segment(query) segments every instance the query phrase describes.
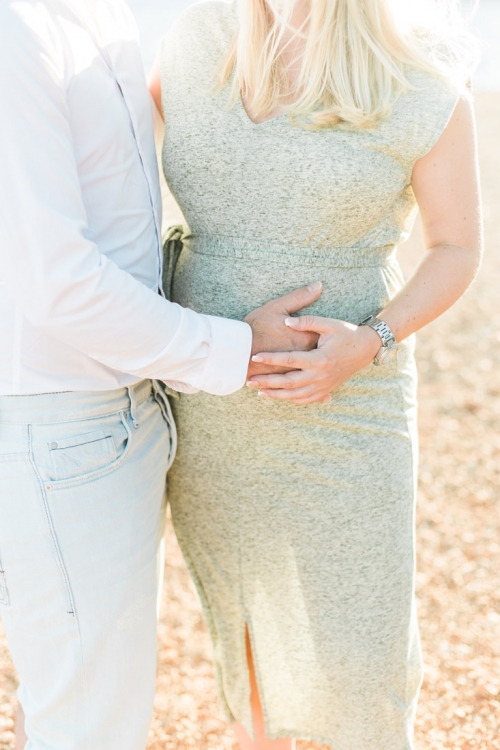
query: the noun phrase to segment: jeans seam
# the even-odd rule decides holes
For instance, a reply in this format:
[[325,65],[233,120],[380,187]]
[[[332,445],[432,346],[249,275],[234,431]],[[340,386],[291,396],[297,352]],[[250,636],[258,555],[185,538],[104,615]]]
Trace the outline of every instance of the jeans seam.
[[63,580],[65,586],[70,608],[66,613],[76,618],[76,610],[72,593],[69,579],[62,557],[57,540],[48,504],[43,482],[35,462],[32,447],[32,426],[28,425],[30,464],[35,475],[38,485],[42,500],[44,514],[51,537],[53,551],[55,555],[56,562]]
[[81,673],[86,704],[87,750],[90,750],[90,728],[89,724],[90,708],[90,700],[84,660],[83,647],[80,625],[76,612],[76,608],[70,582],[59,547],[42,479],[36,466],[33,453],[32,438],[32,425],[28,425],[29,454],[31,466],[36,478],[42,498],[44,513],[48,526],[51,537],[53,551],[55,555],[56,561],[65,586],[70,608],[67,612],[74,620],[77,628],[80,659]]
[[6,606],[10,606],[10,600],[7,585],[5,574],[4,570],[0,566],[0,604]]

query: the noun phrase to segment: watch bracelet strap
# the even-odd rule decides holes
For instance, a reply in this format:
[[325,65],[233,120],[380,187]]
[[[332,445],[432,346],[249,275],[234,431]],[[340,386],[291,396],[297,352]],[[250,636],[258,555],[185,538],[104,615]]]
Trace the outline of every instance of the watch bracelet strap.
[[398,343],[392,331],[386,322],[381,320],[374,315],[370,315],[362,321],[359,325],[366,325],[370,327],[378,334],[381,339],[383,348],[388,348]]

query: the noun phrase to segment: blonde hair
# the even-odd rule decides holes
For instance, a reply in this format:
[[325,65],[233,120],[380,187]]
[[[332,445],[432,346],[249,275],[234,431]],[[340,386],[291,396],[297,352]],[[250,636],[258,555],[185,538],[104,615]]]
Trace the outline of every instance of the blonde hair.
[[[242,95],[251,114],[263,120],[279,109],[287,113],[296,124],[314,128],[327,128],[339,125],[354,128],[369,128],[390,115],[394,102],[403,91],[414,88],[406,76],[410,68],[416,68],[464,83],[470,78],[475,56],[475,45],[461,14],[458,0],[309,0],[309,14],[300,29],[292,28],[291,19],[296,0],[236,0],[239,4],[240,26],[232,45],[219,70],[218,86],[223,87],[234,74],[230,102]],[[291,87],[281,58],[283,46],[301,37],[305,40],[304,52],[297,64],[299,72],[296,87]]]

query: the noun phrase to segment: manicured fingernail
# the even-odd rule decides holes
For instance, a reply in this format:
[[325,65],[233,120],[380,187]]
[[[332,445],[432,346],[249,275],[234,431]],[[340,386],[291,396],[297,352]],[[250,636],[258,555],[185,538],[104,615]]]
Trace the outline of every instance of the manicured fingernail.
[[286,318],[285,321],[285,325],[290,326],[294,326],[294,325],[296,321],[294,318]]
[[268,394],[267,394],[264,392],[259,390],[258,392],[258,396],[266,398],[269,398]]
[[258,355],[255,355],[251,358],[253,362],[264,362],[263,357],[262,357]]
[[250,387],[256,388],[260,386],[259,385],[257,382],[251,381],[250,380],[246,382],[246,384],[249,388]]
[[308,285],[307,289],[312,293],[319,291],[322,287],[322,283],[320,282],[314,282],[309,285]]

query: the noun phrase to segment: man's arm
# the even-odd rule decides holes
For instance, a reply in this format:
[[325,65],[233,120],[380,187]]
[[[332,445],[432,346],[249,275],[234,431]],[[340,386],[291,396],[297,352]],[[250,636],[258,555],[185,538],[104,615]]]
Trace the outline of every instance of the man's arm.
[[2,105],[0,120],[0,202],[2,217],[0,224],[0,277],[11,295],[31,324],[114,369],[143,377],[149,377],[221,395],[238,390],[245,382],[252,341],[251,328],[245,323],[202,315],[168,302],[110,261],[88,237],[88,227],[75,160],[66,98],[64,54],[58,34],[45,4],[17,3],[2,3],[0,10],[0,94]]

